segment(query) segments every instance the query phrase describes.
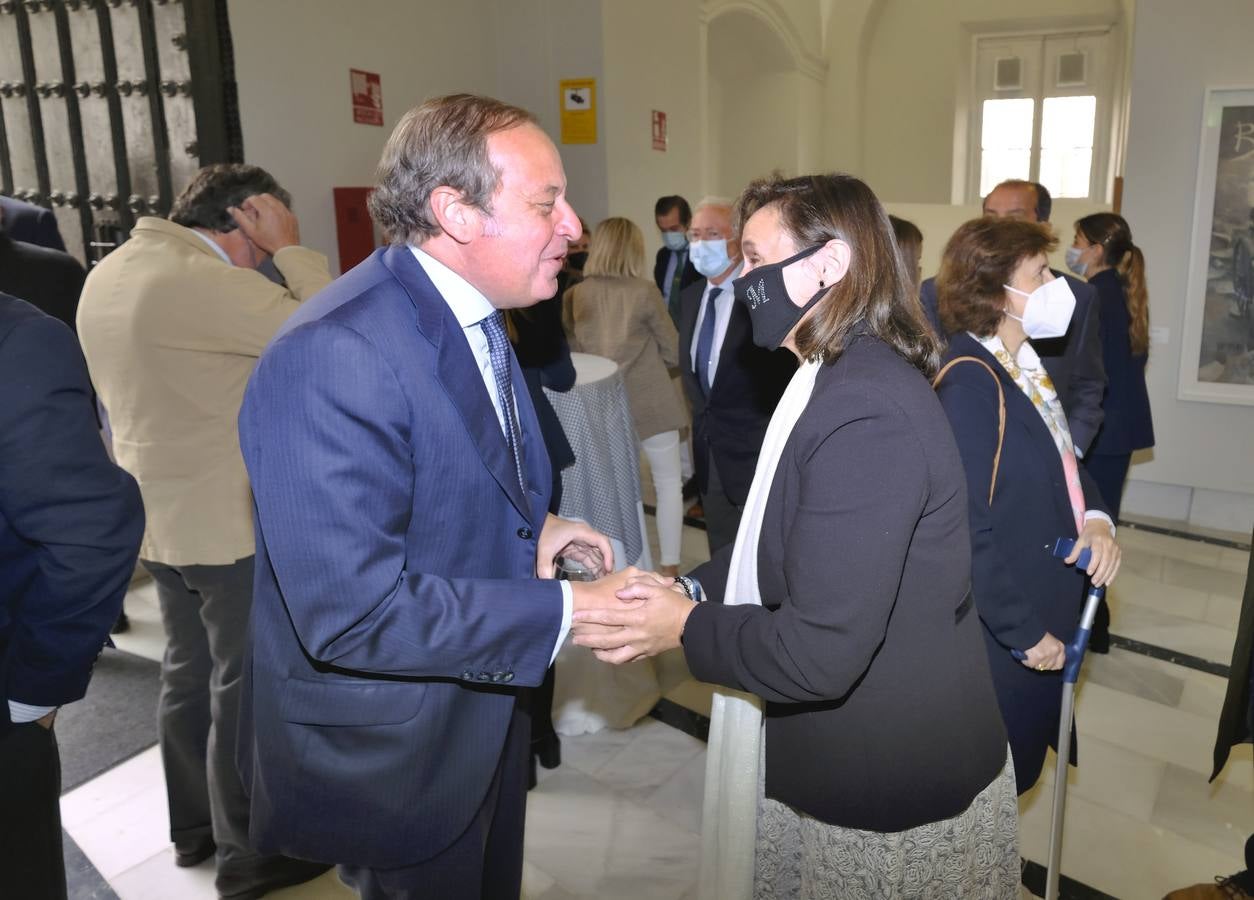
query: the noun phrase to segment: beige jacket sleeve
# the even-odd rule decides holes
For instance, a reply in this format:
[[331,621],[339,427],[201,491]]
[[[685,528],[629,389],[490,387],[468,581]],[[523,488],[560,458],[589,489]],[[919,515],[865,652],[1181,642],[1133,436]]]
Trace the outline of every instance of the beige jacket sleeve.
[[667,309],[665,301],[654,283],[650,282],[648,286],[648,319],[650,329],[658,344],[663,361],[670,368],[676,368],[679,364],[678,333]]

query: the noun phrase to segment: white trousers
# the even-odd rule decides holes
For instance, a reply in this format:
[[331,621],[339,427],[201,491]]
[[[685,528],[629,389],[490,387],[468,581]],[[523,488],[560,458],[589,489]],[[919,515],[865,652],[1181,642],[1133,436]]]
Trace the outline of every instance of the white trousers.
[[678,430],[658,433],[640,442],[648,461],[656,497],[656,518],[660,549],[658,564],[663,566],[678,565],[680,561],[683,509],[680,446]]

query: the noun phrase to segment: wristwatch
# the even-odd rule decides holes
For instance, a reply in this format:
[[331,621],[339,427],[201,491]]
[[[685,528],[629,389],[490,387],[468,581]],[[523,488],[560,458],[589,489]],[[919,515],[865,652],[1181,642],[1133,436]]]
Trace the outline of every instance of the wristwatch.
[[696,602],[701,602],[704,598],[700,585],[697,581],[688,576],[679,575],[675,578],[675,582],[690,600]]

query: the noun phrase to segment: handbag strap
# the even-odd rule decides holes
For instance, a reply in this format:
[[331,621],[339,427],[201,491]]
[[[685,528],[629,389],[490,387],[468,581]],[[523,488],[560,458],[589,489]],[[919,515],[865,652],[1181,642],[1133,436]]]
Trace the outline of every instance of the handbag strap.
[[973,356],[961,356],[955,358],[945,365],[937,374],[933,380],[932,385],[934,389],[938,388],[944,376],[956,365],[963,362],[970,362],[975,363],[983,367],[993,379],[998,392],[998,437],[997,446],[992,466],[992,473],[990,481],[988,501],[991,507],[993,499],[1003,445],[1006,421],[1005,395],[1000,379],[994,370],[985,361]]

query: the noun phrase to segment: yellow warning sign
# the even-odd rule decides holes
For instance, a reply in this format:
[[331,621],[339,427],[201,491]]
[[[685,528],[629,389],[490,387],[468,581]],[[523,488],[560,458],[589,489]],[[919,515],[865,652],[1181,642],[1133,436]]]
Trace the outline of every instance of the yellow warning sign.
[[567,79],[560,82],[561,97],[560,102],[561,141],[564,144],[595,144],[597,140],[596,109],[596,79],[586,78],[584,79]]

